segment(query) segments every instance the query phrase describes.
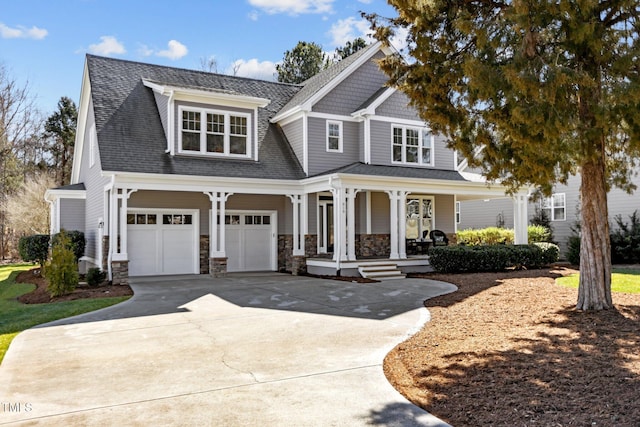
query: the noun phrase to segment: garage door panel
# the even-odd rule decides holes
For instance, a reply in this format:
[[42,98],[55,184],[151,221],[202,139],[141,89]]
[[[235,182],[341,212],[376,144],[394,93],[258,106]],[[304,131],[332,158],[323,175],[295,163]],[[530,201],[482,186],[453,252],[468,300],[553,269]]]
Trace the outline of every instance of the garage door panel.
[[249,229],[244,232],[245,246],[245,267],[247,271],[252,271],[269,270],[272,268],[271,263],[271,252],[270,248],[271,242],[271,229]]
[[162,238],[162,272],[168,274],[187,274],[193,272],[193,250],[194,244],[192,230],[188,228],[184,229],[176,227],[161,230]]
[[134,229],[130,228],[128,231],[128,245],[129,267],[129,274],[133,276],[142,275],[149,275],[156,274],[159,268],[157,261],[158,261],[157,246],[158,248],[157,230],[152,228],[146,229]]
[[231,272],[244,271],[266,271],[274,269],[275,245],[273,238],[274,234],[275,221],[271,221],[271,214],[248,212],[236,212],[229,215],[230,220],[226,222],[226,239],[227,271]]

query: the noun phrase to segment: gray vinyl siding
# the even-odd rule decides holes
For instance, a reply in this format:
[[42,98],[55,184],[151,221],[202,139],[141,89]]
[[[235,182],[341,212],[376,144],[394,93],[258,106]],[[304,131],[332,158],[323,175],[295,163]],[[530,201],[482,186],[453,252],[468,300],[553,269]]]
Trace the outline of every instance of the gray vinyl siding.
[[[249,146],[255,147],[254,135],[256,130],[255,127],[255,123],[254,110],[237,108],[226,106],[199,103],[183,101],[176,101],[174,111],[175,111],[174,124],[174,142],[176,153],[178,153],[180,149],[180,138],[179,136],[182,129],[180,107],[188,107],[218,110],[232,113],[236,112],[250,115],[250,123]],[[254,149],[252,148],[252,155]]]
[[371,212],[372,234],[390,234],[390,201],[389,197],[386,193],[378,192],[371,192]]
[[503,199],[494,199],[487,201],[481,200],[461,201],[460,216],[461,221],[458,225],[458,230],[472,229],[489,227],[493,227],[497,225],[498,217],[501,214],[504,219],[504,228],[513,228],[514,224],[514,212],[513,201],[507,197]]
[[455,170],[454,157],[454,151],[447,148],[446,143],[446,138],[441,135],[436,135],[434,139],[434,168],[444,170]]
[[359,161],[360,153],[359,129],[359,123],[355,122],[342,122],[343,136],[343,152],[327,152],[326,129],[326,124],[327,120],[323,119],[310,117],[308,120],[308,134],[309,175],[313,176],[327,171]]
[[399,91],[397,91],[393,94],[378,107],[375,112],[377,116],[382,116],[422,121],[414,108],[409,106],[409,99],[405,94]]
[[69,231],[75,230],[85,232],[85,200],[77,199],[64,199],[63,197],[60,201],[60,228]]
[[378,52],[372,59],[364,64],[350,75],[335,88],[313,106],[313,111],[341,115],[349,115],[361,107],[369,98],[374,93],[379,89],[384,86],[388,79],[384,73],[379,69],[375,61],[384,57],[383,52]]
[[164,129],[165,135],[168,135],[168,102],[169,96],[159,94],[154,91],[154,95],[159,114],[162,122],[162,125]]
[[303,118],[300,119],[282,126],[282,129],[288,140],[300,164],[304,164],[304,150],[303,146],[304,142],[304,133]]
[[374,120],[371,120],[370,124],[371,142],[371,163],[377,165],[391,165],[391,146],[392,136],[391,129],[392,123]]
[[455,232],[455,207],[454,196],[450,195],[436,195],[434,198],[434,206],[435,222],[434,227],[446,233],[451,233]]
[[[81,169],[79,172],[79,182],[85,184],[86,191],[84,228],[86,243],[85,255],[90,258],[96,258],[99,245],[103,244],[98,239],[99,234],[98,226],[100,217],[106,225],[108,219],[104,217],[104,187],[109,183],[109,179],[101,176],[101,165],[98,134],[98,143],[95,148],[96,152],[94,165],[90,167],[90,133],[95,122],[93,112],[93,105],[90,100],[85,131],[81,163]],[[105,233],[108,231],[105,226]]]
[[[211,209],[211,203],[208,197],[202,193],[190,192],[146,191],[139,191],[132,194],[129,200],[128,208],[182,209],[198,209],[200,218],[199,231],[200,235],[209,235],[209,213]],[[274,210],[278,212],[278,233],[292,233],[292,205],[289,199],[283,196],[258,195],[250,194],[237,194],[229,197],[225,206],[225,210]]]
[[317,203],[318,197],[317,193],[306,195],[302,197],[307,197],[308,203],[307,209],[308,213],[308,234],[313,235],[317,234],[318,209],[318,205]]

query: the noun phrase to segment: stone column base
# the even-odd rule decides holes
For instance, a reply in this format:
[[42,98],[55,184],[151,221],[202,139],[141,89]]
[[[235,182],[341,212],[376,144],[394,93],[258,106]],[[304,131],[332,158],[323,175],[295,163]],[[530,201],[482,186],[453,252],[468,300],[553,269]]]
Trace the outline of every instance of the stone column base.
[[306,273],[307,271],[306,258],[307,260],[306,256],[302,255],[304,256],[293,256],[292,259],[292,265],[291,269],[292,275],[301,275]]
[[128,277],[129,278],[128,268],[129,260],[125,261],[112,261],[111,265],[112,273],[112,285],[129,285]]
[[209,273],[214,277],[225,277],[227,273],[227,257],[222,257],[218,258],[210,258],[210,269]]

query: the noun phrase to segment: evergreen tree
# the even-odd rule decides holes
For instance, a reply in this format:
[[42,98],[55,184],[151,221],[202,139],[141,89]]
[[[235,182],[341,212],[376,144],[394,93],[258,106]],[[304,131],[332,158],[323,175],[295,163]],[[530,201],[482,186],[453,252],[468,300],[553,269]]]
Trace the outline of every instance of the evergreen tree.
[[312,42],[311,43],[300,41],[291,51],[287,50],[284,55],[283,62],[276,65],[277,77],[278,82],[298,84],[312,77],[324,69],[328,67],[331,63],[323,51],[321,46]]
[[359,51],[367,46],[367,42],[363,38],[359,37],[352,41],[348,41],[344,46],[336,48],[335,52],[336,56],[335,58],[336,62],[338,62]]
[[[577,309],[612,309],[610,248],[607,194],[612,184],[630,191],[634,188],[629,178],[640,154],[640,41],[640,7],[637,1],[625,0],[539,1],[529,0],[501,1],[434,1],[388,0],[399,13],[399,17],[386,20],[374,15],[368,16],[377,37],[387,44],[398,28],[406,29],[409,60],[393,55],[380,63],[390,79],[390,83],[406,93],[423,118],[434,130],[447,136],[451,147],[464,154],[471,166],[482,167],[489,179],[501,181],[513,190],[524,185],[540,186],[548,195],[556,182],[565,183],[570,174],[581,173],[581,216],[580,283]],[[478,156],[472,155],[478,147],[482,148]]]
[[45,124],[45,134],[50,140],[49,150],[54,158],[54,164],[57,174],[57,181],[59,185],[63,185],[68,184],[70,180],[73,154],[77,123],[77,109],[75,104],[69,97],[62,97],[58,102],[58,110],[48,117]]

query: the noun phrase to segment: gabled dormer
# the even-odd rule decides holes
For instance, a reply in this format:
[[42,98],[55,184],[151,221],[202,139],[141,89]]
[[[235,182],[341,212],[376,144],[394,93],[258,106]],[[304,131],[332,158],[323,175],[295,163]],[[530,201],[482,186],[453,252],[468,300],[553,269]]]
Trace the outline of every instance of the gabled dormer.
[[180,86],[147,79],[143,79],[143,84],[153,91],[167,139],[167,152],[173,155],[244,159],[258,160],[258,108],[263,108],[270,104],[270,99],[244,95],[231,90],[201,88],[201,87]]

